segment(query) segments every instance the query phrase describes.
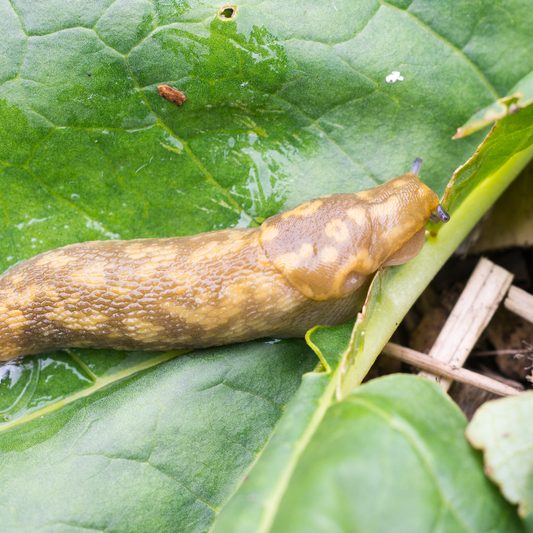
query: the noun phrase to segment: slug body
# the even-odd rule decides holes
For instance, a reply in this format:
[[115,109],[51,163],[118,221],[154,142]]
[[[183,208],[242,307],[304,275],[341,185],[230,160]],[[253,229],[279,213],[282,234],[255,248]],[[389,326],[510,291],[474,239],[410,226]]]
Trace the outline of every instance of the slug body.
[[70,347],[158,350],[205,347],[244,341],[267,336],[280,337],[302,336],[314,324],[339,324],[353,317],[361,301],[361,291],[372,274],[383,265],[402,263],[417,254],[424,240],[424,225],[438,205],[437,196],[413,174],[408,173],[374,189],[353,194],[338,194],[314,200],[268,219],[259,228],[210,232],[190,237],[80,243],[43,253],[8,270],[0,279],[0,360]]

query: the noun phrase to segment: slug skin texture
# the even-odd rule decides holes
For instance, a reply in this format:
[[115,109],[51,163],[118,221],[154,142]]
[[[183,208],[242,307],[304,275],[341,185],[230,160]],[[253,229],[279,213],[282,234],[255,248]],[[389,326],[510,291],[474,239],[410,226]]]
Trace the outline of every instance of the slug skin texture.
[[267,219],[259,228],[210,232],[189,237],[91,242],[76,244],[43,253],[12,268],[0,276],[0,360],[70,347],[158,350],[196,348],[240,342],[263,337],[300,337],[315,324],[333,325],[348,321],[357,312],[370,277],[382,265],[403,263],[417,254],[424,241],[424,226],[438,205],[438,197],[411,172],[376,188],[352,194],[337,194],[307,202],[291,210]]

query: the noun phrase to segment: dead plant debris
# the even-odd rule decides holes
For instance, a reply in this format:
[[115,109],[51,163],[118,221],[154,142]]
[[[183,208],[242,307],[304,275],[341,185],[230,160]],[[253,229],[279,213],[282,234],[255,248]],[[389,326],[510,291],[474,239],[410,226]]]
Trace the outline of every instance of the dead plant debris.
[[[465,364],[466,372],[455,372],[467,384],[454,381],[449,393],[469,419],[480,405],[486,401],[498,397],[493,393],[499,390],[504,394],[507,387],[518,391],[533,388],[533,324],[510,310],[501,302],[496,312],[475,343]],[[429,353],[449,319],[471,276],[480,259],[480,255],[464,257],[452,257],[418,300],[399,327],[392,340],[406,348],[425,354]],[[533,291],[533,249],[516,248],[486,255],[493,263],[504,268],[513,275],[513,287],[528,292],[528,298]],[[385,365],[375,365],[371,376],[389,374]],[[412,366],[403,361],[402,368],[417,373],[424,366]],[[459,365],[441,375],[451,377]],[[469,384],[472,377],[475,381],[479,375],[479,384]],[[438,369],[439,363],[432,366]],[[426,365],[427,370],[433,367]]]
[[157,86],[159,94],[168,101],[175,104],[175,105],[180,106],[184,104],[187,99],[186,95],[182,92],[175,88],[169,85],[165,84],[161,84]]

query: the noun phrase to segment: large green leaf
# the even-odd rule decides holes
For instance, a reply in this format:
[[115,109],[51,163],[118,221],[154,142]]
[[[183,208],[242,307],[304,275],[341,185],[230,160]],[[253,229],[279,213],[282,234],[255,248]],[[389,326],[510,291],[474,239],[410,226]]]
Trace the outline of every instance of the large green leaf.
[[[414,532],[440,531],[453,533],[480,531],[521,532],[520,523],[511,505],[506,505],[496,488],[484,477],[481,459],[468,445],[464,436],[466,421],[459,409],[432,383],[412,376],[390,376],[364,385],[346,399],[331,407],[303,453],[272,522],[271,531],[280,532],[309,531]],[[226,531],[236,531],[229,526]]]
[[[450,140],[458,125],[512,89],[533,70],[532,15],[527,1],[465,3],[420,1],[363,1],[249,2],[237,6],[235,19],[226,21],[216,16],[224,2],[147,0],[100,0],[88,3],[59,0],[0,0],[0,210],[0,269],[55,246],[88,239],[181,235],[230,226],[247,226],[296,203],[321,194],[362,189],[406,171],[415,155],[426,159],[422,178],[441,194],[452,171],[467,159],[481,139],[481,134],[456,142]],[[206,399],[201,420],[185,395],[163,394],[171,407],[160,414],[164,437],[144,422],[132,442],[127,429],[139,407],[135,399],[155,395],[153,375],[172,385],[183,381],[190,358],[160,364],[175,355],[73,351],[34,358],[2,368],[0,407],[5,423],[0,434],[0,483],[11,502],[7,507],[13,528],[45,527],[69,530],[77,525],[124,530],[153,528],[189,530],[206,528],[221,505],[240,482],[280,413],[273,414],[270,403],[249,408],[240,402],[241,391],[227,392],[236,408],[226,410],[243,454],[228,462],[212,485],[202,483],[226,458],[216,447],[203,447],[210,412],[217,413],[219,398]],[[302,343],[266,343],[203,352],[216,383],[223,380],[227,355],[238,351],[249,374],[239,375],[234,388],[260,387],[272,380],[275,369],[291,368],[276,377],[281,406],[295,390],[295,380],[314,363]],[[124,480],[98,463],[87,463],[78,472],[75,463],[77,444],[84,434],[83,418],[102,421],[93,443],[101,456],[145,458],[137,449],[177,442],[162,470],[175,473],[164,489],[139,475]],[[330,374],[309,374],[299,394],[302,413],[299,426],[282,421],[280,426],[294,431],[281,439],[290,450],[295,438],[303,451],[331,400],[334,383]],[[202,486],[193,492],[216,508],[196,516],[173,490],[192,473],[198,448],[180,442],[181,427],[191,428],[188,442],[200,443],[201,453],[214,454],[193,472]],[[405,300],[390,317],[393,323],[469,227],[456,226],[440,239],[445,248],[414,288],[409,279],[401,284]],[[349,328],[319,332],[322,348],[334,363],[349,341]],[[179,108],[159,97],[155,86],[168,82],[186,93],[189,101]],[[490,169],[493,177],[501,167],[508,182],[520,168],[516,161],[506,168],[512,151],[506,145],[503,158]],[[391,327],[387,323],[358,373],[362,375]],[[167,517],[190,514],[196,522],[168,525]],[[141,513],[125,518],[124,503],[132,497]],[[281,453],[277,463],[287,483],[292,473]],[[71,464],[72,469],[46,468],[46,460]],[[38,466],[55,492],[35,480]],[[385,78],[397,69],[404,79],[390,84]],[[193,508],[203,507],[200,500],[189,499]],[[27,513],[26,523],[17,522],[20,512]],[[113,490],[99,495],[99,488],[108,485]],[[124,408],[114,410],[116,394]],[[274,352],[270,366],[263,358]],[[171,415],[181,413],[178,426]],[[151,422],[156,413],[145,412]]]
[[[136,377],[116,382],[110,375],[99,388],[56,411],[19,424],[5,432],[0,431],[0,531],[71,530],[78,528],[130,531],[162,530],[167,531],[204,531],[264,445],[287,400],[298,386],[301,373],[310,369],[314,361],[306,355],[301,341],[285,341],[278,343],[226,348],[184,356],[153,368]],[[269,380],[256,378],[269,375]]]
[[[310,375],[306,384],[295,397],[268,447],[237,495],[224,509],[215,523],[215,532],[278,531],[341,531],[422,532],[435,530],[453,533],[467,531],[521,532],[519,520],[514,511],[484,475],[481,458],[469,447],[464,435],[466,420],[455,405],[432,383],[411,376],[393,376],[376,380],[362,386],[344,400],[323,411],[320,422],[309,423],[302,408],[306,401],[303,391],[310,395],[317,390],[317,378]],[[314,428],[292,446],[292,464],[286,463],[284,469],[292,472],[281,480],[275,471],[284,448],[290,448],[291,427],[299,427],[304,421]]]

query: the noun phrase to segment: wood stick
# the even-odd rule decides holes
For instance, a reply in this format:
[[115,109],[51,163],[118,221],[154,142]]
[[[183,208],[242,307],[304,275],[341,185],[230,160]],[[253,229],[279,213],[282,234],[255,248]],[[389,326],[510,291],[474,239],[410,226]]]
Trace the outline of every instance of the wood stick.
[[[512,274],[485,258],[481,258],[478,263],[433,346],[429,352],[429,356],[454,368],[462,367],[467,358],[509,289],[513,278]],[[438,382],[444,390],[448,390],[452,380],[436,378],[427,372],[420,372],[423,376]]]
[[383,350],[384,354],[436,375],[463,383],[468,384],[500,396],[516,395],[522,391],[491,378],[463,368],[457,368],[437,360],[431,358],[426,354],[404,347],[394,343],[388,343]]
[[470,355],[477,357],[483,357],[506,356],[533,356],[533,346],[526,348],[511,349],[491,350],[475,351]]
[[523,318],[533,324],[533,295],[513,285],[509,291],[507,297],[504,301],[504,305],[507,309]]

